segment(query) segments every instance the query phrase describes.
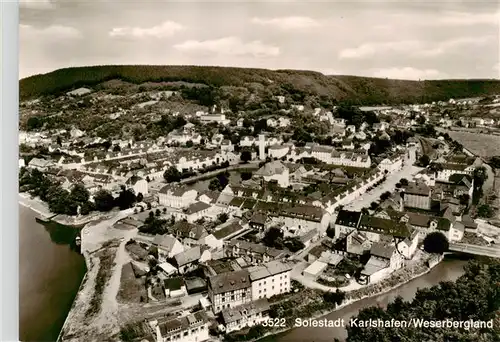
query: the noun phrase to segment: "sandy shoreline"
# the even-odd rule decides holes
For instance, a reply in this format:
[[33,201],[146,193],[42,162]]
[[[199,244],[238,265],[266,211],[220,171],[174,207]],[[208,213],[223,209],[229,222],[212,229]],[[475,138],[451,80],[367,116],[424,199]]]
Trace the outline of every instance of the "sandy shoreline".
[[35,198],[31,198],[30,194],[24,193],[19,193],[18,196],[18,203],[25,207],[30,209],[35,212],[39,215],[46,216],[53,216],[54,214],[50,212],[50,211],[47,204],[40,200]]

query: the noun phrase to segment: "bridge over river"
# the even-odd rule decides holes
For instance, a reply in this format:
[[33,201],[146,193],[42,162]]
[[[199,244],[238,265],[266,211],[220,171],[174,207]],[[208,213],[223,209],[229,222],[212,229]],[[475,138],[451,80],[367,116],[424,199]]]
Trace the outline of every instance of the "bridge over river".
[[451,243],[449,247],[449,252],[457,252],[476,255],[480,255],[490,257],[500,258],[500,245],[481,246],[477,245],[466,244],[460,243]]

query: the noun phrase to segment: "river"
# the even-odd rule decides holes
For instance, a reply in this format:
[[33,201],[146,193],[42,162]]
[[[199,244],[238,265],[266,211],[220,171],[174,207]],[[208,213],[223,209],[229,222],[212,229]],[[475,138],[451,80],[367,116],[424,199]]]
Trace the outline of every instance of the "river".
[[[356,315],[361,309],[371,306],[378,306],[385,307],[399,295],[408,301],[412,300],[419,288],[431,287],[437,284],[441,281],[454,281],[464,273],[463,267],[468,261],[451,258],[447,258],[435,267],[428,273],[409,282],[387,293],[359,301],[327,315],[325,317],[332,320],[343,318],[346,322],[352,317]],[[303,327],[293,329],[277,335],[264,338],[259,342],[301,342],[305,341],[312,342],[331,342],[336,338],[344,342],[347,337],[347,332],[345,328],[308,328]]]
[[86,270],[85,262],[83,256],[73,250],[70,245],[77,233],[76,229],[55,224],[41,225],[35,221],[36,213],[19,204],[19,314],[20,340],[25,341],[55,341],[70,309]]

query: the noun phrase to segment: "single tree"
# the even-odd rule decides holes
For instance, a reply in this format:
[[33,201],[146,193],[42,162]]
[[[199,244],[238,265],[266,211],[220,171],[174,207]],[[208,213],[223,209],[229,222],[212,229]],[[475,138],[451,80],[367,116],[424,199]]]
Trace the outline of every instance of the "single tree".
[[116,204],[120,209],[121,210],[129,209],[130,208],[134,205],[136,201],[136,197],[133,189],[128,189],[124,186],[122,186],[121,191],[118,198],[116,200]]
[[491,218],[494,216],[494,212],[492,208],[488,205],[487,204],[483,204],[477,208],[477,215],[482,218]]
[[488,178],[488,176],[486,168],[483,166],[476,168],[473,173],[474,183],[475,188],[477,189],[482,187],[484,183]]
[[433,253],[442,254],[449,250],[449,242],[446,236],[440,232],[432,232],[425,237],[423,242],[424,250],[429,253]]
[[244,180],[248,180],[252,178],[252,172],[248,171],[245,171],[241,173],[241,179]]
[[251,151],[245,150],[241,152],[240,159],[242,162],[246,163],[250,161],[252,157],[251,155]]
[[171,166],[165,171],[163,176],[166,181],[166,182],[170,183],[173,182],[177,182],[181,180],[181,174],[175,166]]
[[430,161],[430,157],[427,155],[423,155],[419,158],[419,162],[420,166],[425,167],[427,167],[429,165]]
[[281,243],[283,238],[283,233],[280,228],[275,227],[271,227],[265,234],[264,239],[263,237],[262,241],[266,246],[270,247],[274,247]]
[[142,193],[140,192],[139,192],[136,197],[136,201],[140,203],[141,202],[143,201],[144,197]]

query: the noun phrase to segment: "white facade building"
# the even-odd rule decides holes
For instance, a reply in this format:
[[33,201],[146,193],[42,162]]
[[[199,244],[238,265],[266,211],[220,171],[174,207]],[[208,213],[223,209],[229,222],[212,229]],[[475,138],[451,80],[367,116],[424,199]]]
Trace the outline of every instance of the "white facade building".
[[201,342],[209,339],[209,321],[205,312],[199,311],[188,315],[168,320],[154,320],[149,322],[149,324],[155,333],[157,342],[169,342],[173,341],[178,342]]
[[158,192],[160,206],[161,205],[174,208],[185,208],[196,202],[196,200],[198,193],[195,189],[190,189],[182,187],[174,187],[166,185]]
[[252,299],[257,300],[263,298],[269,298],[275,295],[291,292],[291,266],[280,261],[276,260],[260,266],[255,266],[248,269],[250,273],[250,277],[252,288]]

